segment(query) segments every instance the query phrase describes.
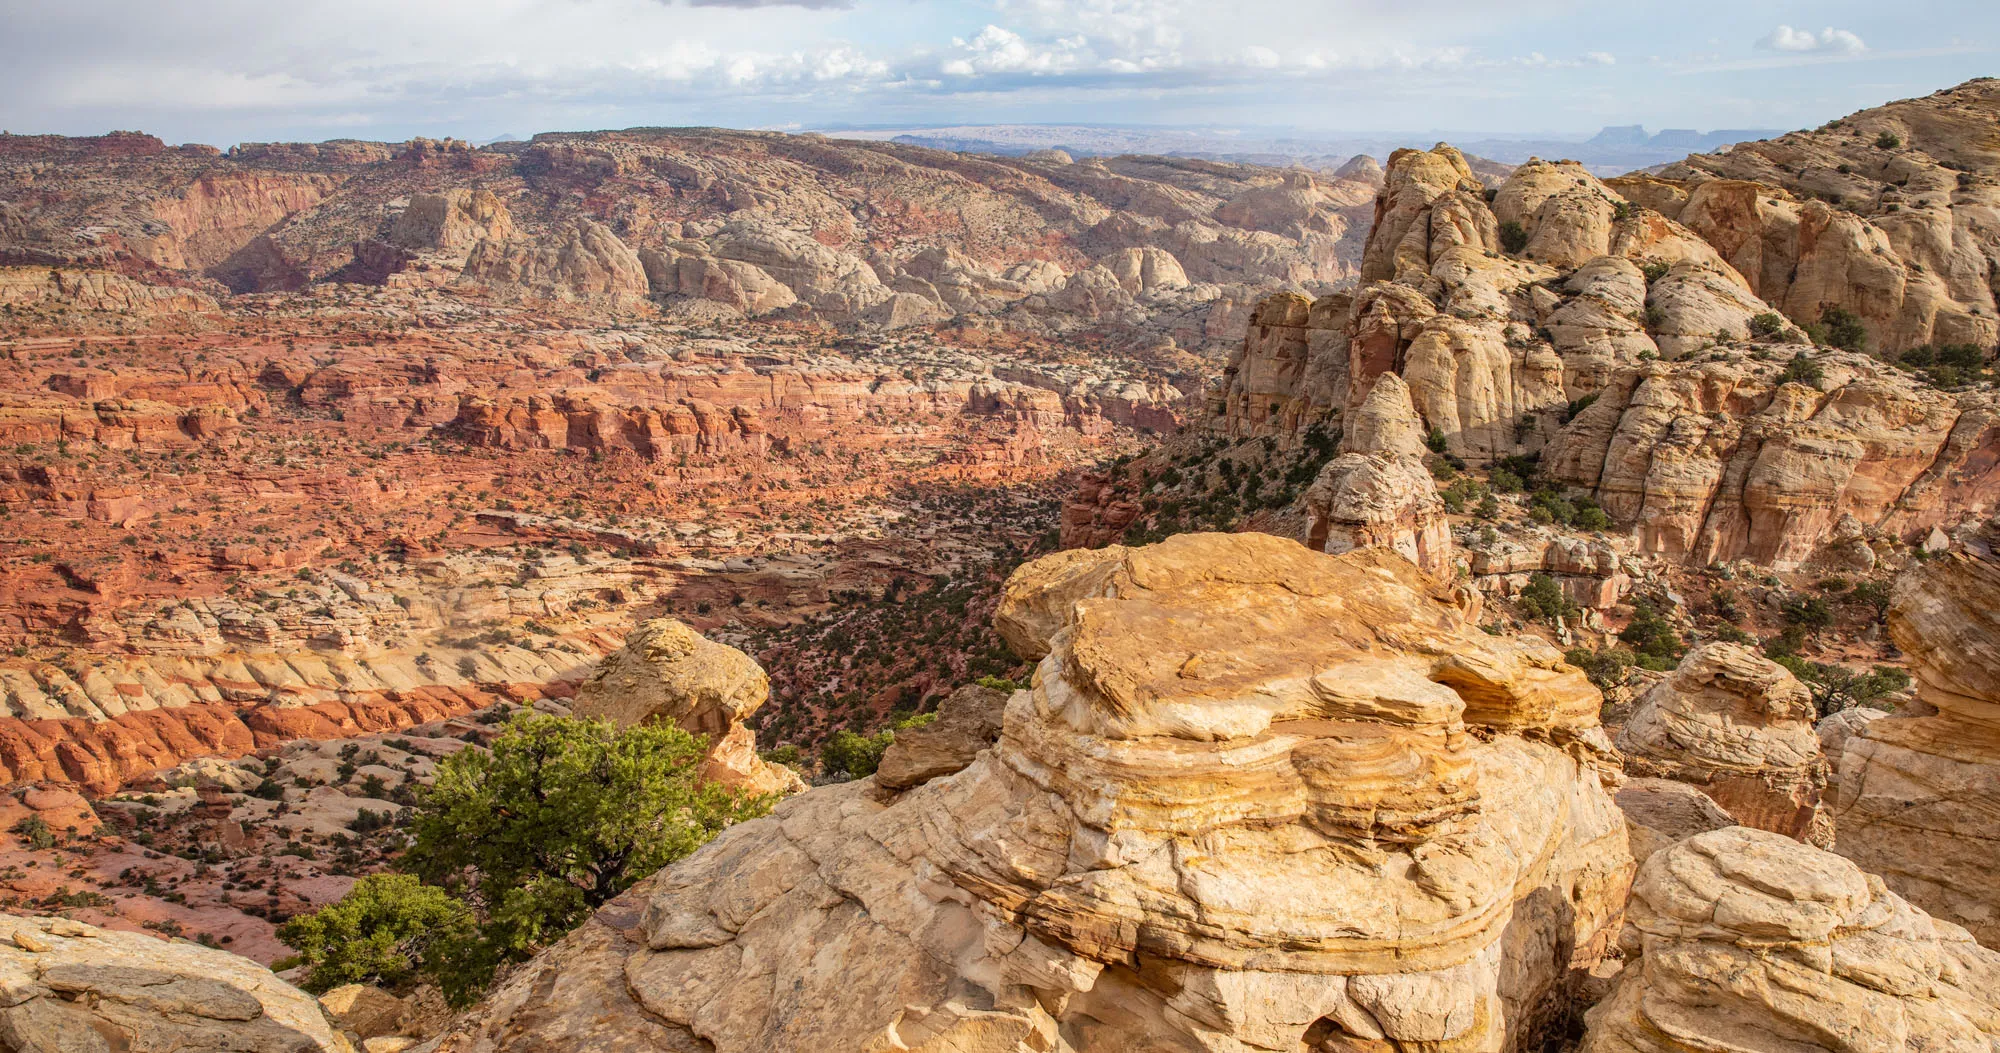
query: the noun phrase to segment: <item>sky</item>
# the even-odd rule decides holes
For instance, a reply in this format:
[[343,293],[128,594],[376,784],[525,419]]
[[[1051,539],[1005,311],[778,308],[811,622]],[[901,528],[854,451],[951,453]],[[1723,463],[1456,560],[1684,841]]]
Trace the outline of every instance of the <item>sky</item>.
[[1872,105],[2000,72],[2000,2],[1862,2],[1476,0],[240,0],[0,0],[0,130],[92,135],[119,128],[221,146],[247,141],[526,136],[539,131],[692,125],[785,129],[992,123],[1118,124],[1320,134],[1444,130],[1502,135],[1583,135],[1614,123],[1699,129],[1804,127]]

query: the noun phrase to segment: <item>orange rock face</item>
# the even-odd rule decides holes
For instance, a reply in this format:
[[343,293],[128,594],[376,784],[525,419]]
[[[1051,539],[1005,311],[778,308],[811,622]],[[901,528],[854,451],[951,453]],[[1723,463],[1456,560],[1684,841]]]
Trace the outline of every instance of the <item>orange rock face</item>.
[[246,708],[215,704],[126,713],[105,721],[0,719],[0,782],[43,781],[73,784],[96,793],[109,793],[135,778],[196,757],[237,757],[299,739],[338,739],[391,731],[462,714],[492,704],[495,696],[476,691],[432,689],[408,697],[350,702],[325,702],[293,709],[271,706]]

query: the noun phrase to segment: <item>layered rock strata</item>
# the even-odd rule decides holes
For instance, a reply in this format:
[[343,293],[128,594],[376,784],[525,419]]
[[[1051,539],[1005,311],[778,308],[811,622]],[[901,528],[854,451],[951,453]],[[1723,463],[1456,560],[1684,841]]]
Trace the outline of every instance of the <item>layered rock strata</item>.
[[1691,838],[1658,852],[1640,868],[1620,942],[1628,961],[1608,999],[1589,1011],[1580,1053],[1707,1053],[1718,1050],[1826,1050],[1901,1053],[1935,1050],[1987,1050],[2000,1043],[2000,954],[1979,946],[1957,925],[1931,918],[1845,859],[1771,833],[1735,826]]
[[1924,563],[1898,581],[1888,615],[1890,636],[1906,657],[1917,683],[1917,699],[1894,713],[1853,728],[1841,741],[1834,809],[1839,831],[1838,852],[1886,880],[1890,888],[1938,917],[1962,924],[1988,946],[2000,946],[2000,566],[1990,533],[1967,547]]
[[1894,535],[1922,532],[1961,516],[1991,513],[2000,492],[2000,407],[1990,392],[1943,393],[1866,356],[1822,353],[1815,359],[1822,375],[1816,381],[1788,381],[1780,361],[1719,359],[1687,364],[1646,363],[1618,370],[1542,454],[1542,469],[1553,480],[1592,492],[1615,523],[1629,524],[1641,552],[1703,564],[1742,558],[1790,569],[1851,538],[1845,519]]
[[1696,785],[1740,823],[1829,847],[1834,841],[1831,819],[1820,806],[1828,772],[1816,729],[1817,712],[1808,689],[1789,670],[1736,643],[1710,643],[1689,653],[1672,675],[1656,684],[1637,702],[1615,741],[1631,773],[1673,779]]
[[1534,1040],[1574,967],[1599,955],[1629,872],[1622,822],[1610,800],[1596,691],[1544,643],[1481,634],[1459,603],[1401,557],[1371,549],[1331,557],[1267,535],[1184,535],[1148,548],[1063,553],[1025,566],[1011,579],[997,620],[1024,653],[1042,656],[1033,686],[1009,700],[999,740],[959,770],[899,791],[867,779],[800,794],[641,886],[513,977],[443,1040],[441,1050],[830,1048],[955,1050],[1411,1048],[1512,1049]]

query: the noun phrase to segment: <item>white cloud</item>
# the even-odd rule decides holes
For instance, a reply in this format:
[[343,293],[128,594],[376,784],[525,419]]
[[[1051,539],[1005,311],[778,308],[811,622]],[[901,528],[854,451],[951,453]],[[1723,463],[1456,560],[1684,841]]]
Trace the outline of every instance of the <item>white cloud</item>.
[[1827,27],[1817,34],[1807,29],[1796,29],[1788,25],[1780,25],[1756,43],[1759,49],[1795,53],[1858,54],[1866,50],[1866,45],[1858,35],[1846,30]]
[[1585,60],[1592,64],[1604,66],[1616,65],[1617,59],[1613,54],[1602,51],[1589,51],[1584,56]]
[[1280,66],[1281,58],[1277,51],[1261,45],[1252,45],[1244,48],[1243,61],[1249,66],[1262,69],[1272,69]]
[[1044,43],[1031,43],[1020,34],[990,23],[970,41],[954,38],[951,45],[959,52],[958,57],[946,60],[940,68],[945,75],[964,77],[990,73],[1043,75],[1070,72],[1094,63],[1084,37],[1077,35],[1058,38]]

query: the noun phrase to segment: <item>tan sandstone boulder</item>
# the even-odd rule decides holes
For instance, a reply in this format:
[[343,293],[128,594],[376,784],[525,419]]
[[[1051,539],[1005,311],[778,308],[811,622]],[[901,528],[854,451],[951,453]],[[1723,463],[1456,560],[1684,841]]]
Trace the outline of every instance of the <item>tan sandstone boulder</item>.
[[1671,676],[1659,682],[1638,700],[1616,740],[1631,773],[1679,780],[1697,786],[1740,823],[1829,847],[1833,832],[1820,806],[1827,768],[1816,729],[1817,712],[1808,690],[1789,670],[1736,643],[1711,643],[1690,652]]
[[1922,564],[1898,581],[1888,614],[1890,636],[1906,655],[1917,683],[1917,701],[1850,731],[1842,741],[1835,808],[1840,834],[1837,851],[1884,879],[1892,889],[1937,916],[1965,925],[1981,942],[2000,947],[2000,787],[2000,566],[1990,536],[1972,539],[1967,552],[1947,554]]
[[679,620],[665,618],[648,621],[634,629],[621,649],[606,657],[573,698],[572,709],[577,715],[608,720],[624,728],[664,720],[711,741],[705,774],[718,782],[753,793],[786,793],[803,788],[803,781],[787,767],[765,763],[756,755],[754,735],[742,722],[769,698],[769,679],[763,669],[743,651],[708,640]]
[[0,1048],[37,1053],[180,1053],[197,1050],[224,1053],[353,1053],[353,1047],[328,1020],[314,999],[249,959],[185,941],[166,941],[147,935],[105,930],[67,920],[0,915]]
[[879,785],[892,789],[905,789],[966,768],[980,752],[998,740],[1009,693],[973,683],[959,688],[939,704],[936,720],[927,725],[897,732],[893,743],[885,750],[874,778]]
[[404,1000],[378,987],[356,983],[339,986],[318,997],[319,1004],[340,1029],[366,1039],[395,1034],[402,1024],[409,1008]]
[[1581,1053],[1712,1053],[1723,1050],[1825,1050],[1843,1053],[1914,1053],[1939,1050],[1986,1051],[2000,1044],[2000,955],[1977,945],[1961,927],[1927,916],[1845,859],[1768,832],[1734,827],[1692,837],[1656,854],[1643,865],[1634,884],[1621,945],[1628,958],[1610,997],[1589,1012]]
[[[1032,688],[1009,700],[999,741],[965,768],[898,794],[866,779],[800,794],[643,885],[510,979],[445,1037],[440,1050],[928,1050],[932,1051],[1413,1049],[1502,1050],[1536,1041],[1573,969],[1597,959],[1629,873],[1622,822],[1606,790],[1597,693],[1545,643],[1482,634],[1455,601],[1400,557],[1367,549],[1334,558],[1264,534],[1194,534],[1144,548],[1063,554],[1023,568],[1007,587],[1013,607],[1060,610],[1035,630],[1043,657]],[[1056,589],[1068,602],[1044,606],[1019,593]]]

